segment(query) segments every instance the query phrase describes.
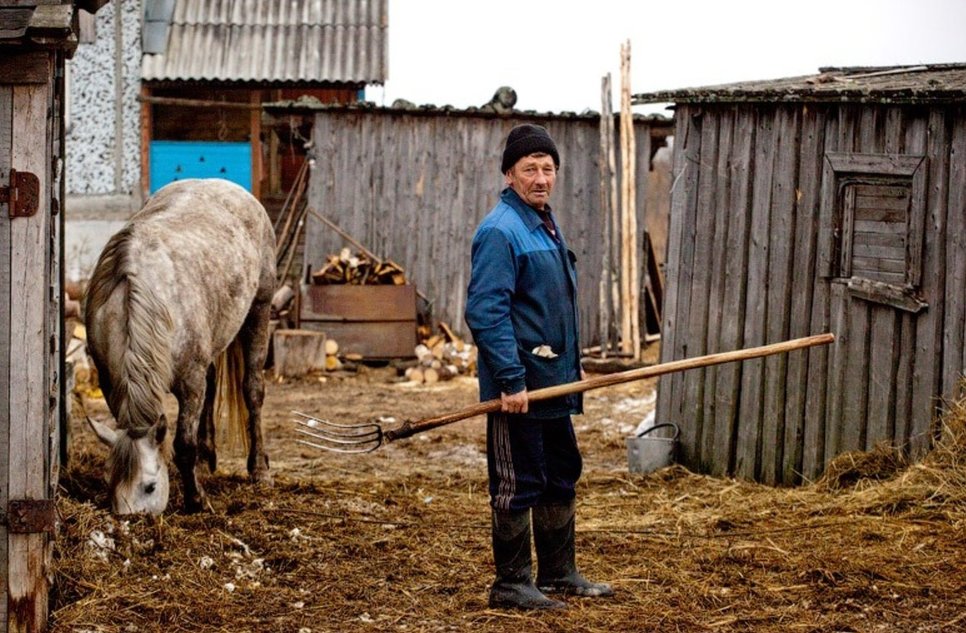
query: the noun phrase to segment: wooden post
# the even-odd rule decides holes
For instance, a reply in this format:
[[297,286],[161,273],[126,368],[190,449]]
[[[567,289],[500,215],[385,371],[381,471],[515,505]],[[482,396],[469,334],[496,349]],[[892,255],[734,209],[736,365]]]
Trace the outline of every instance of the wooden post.
[[251,192],[254,197],[260,199],[262,172],[261,140],[260,136],[261,132],[261,111],[260,107],[261,99],[261,90],[252,90],[250,97],[250,101],[252,108],[250,115],[250,130],[252,182],[252,188]]
[[611,193],[614,178],[613,159],[613,117],[611,101],[611,84],[610,73],[602,77],[602,103],[600,123],[600,146],[598,159],[600,178],[600,215],[602,219],[602,272],[599,284],[599,338],[601,357],[606,358],[610,349],[609,340],[613,315],[611,311],[611,286],[614,276],[611,259],[611,243],[616,237],[611,235],[611,217],[613,209]]
[[148,197],[150,189],[150,147],[153,134],[153,116],[152,105],[150,101],[151,89],[147,86],[142,85],[141,90],[140,119],[140,131],[141,139],[140,146],[141,164],[140,179],[141,199],[144,200]]
[[[10,320],[4,334],[9,357],[1,360],[16,369],[8,375],[9,429],[5,445],[7,494],[0,496],[5,505],[12,499],[47,500],[47,460],[50,416],[48,403],[50,354],[49,333],[37,320],[48,313],[50,240],[49,173],[51,140],[48,122],[52,76],[47,84],[15,85],[12,92],[11,168],[36,174],[40,181],[39,208],[34,216],[9,220],[9,251],[3,254],[10,261],[9,290]],[[9,531],[9,523],[6,530],[7,560],[7,631],[41,631],[45,627],[47,615],[49,552],[49,534],[42,532],[16,533]]]
[[635,360],[640,358],[639,307],[639,280],[637,245],[636,192],[635,176],[636,172],[636,151],[631,106],[630,73],[630,40],[621,46],[621,111],[620,115],[621,131],[620,139],[622,156],[621,203],[622,224],[621,257],[621,302],[622,306],[621,335],[621,350],[626,353],[631,353]]

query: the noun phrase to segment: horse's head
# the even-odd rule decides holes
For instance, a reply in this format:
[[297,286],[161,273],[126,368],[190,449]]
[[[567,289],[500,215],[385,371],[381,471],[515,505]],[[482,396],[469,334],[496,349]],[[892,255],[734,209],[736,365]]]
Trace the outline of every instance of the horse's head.
[[159,516],[166,508],[169,495],[169,477],[163,449],[167,426],[163,415],[144,433],[131,433],[127,430],[116,429],[88,418],[90,425],[100,440],[110,447],[108,462],[108,478],[110,485],[112,509],[116,515],[145,513]]

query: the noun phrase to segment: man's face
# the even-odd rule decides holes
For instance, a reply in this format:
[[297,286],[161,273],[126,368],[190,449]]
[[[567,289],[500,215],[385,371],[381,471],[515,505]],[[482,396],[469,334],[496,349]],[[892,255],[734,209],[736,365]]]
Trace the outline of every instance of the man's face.
[[547,154],[532,154],[519,159],[505,175],[507,184],[528,204],[537,210],[543,210],[546,205],[555,182],[556,174],[556,169],[553,158]]

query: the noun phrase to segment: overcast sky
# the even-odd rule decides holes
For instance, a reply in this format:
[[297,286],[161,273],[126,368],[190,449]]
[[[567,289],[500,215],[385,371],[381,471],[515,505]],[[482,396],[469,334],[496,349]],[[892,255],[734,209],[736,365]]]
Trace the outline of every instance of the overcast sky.
[[[619,108],[620,44],[629,38],[632,49],[632,93],[755,79],[769,79],[815,73],[820,66],[877,65],[966,62],[966,0],[683,0],[658,3],[640,0],[389,0],[389,78],[384,88],[368,88],[367,99],[388,107],[398,97],[422,104],[469,106],[485,104],[500,85],[510,85],[518,93],[517,109],[547,112],[600,110],[600,78],[610,71],[615,88],[614,107]],[[662,111],[654,106],[634,108],[636,112]]]

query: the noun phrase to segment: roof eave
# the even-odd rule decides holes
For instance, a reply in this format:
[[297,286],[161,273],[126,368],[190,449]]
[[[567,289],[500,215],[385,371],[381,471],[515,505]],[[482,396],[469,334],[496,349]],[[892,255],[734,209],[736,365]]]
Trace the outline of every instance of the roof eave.
[[803,91],[781,92],[741,91],[668,91],[638,94],[632,96],[632,105],[639,105],[657,103],[834,103],[871,103],[916,105],[966,103],[966,91],[961,90],[920,92],[916,91],[841,91],[837,92],[821,91],[811,92]]

